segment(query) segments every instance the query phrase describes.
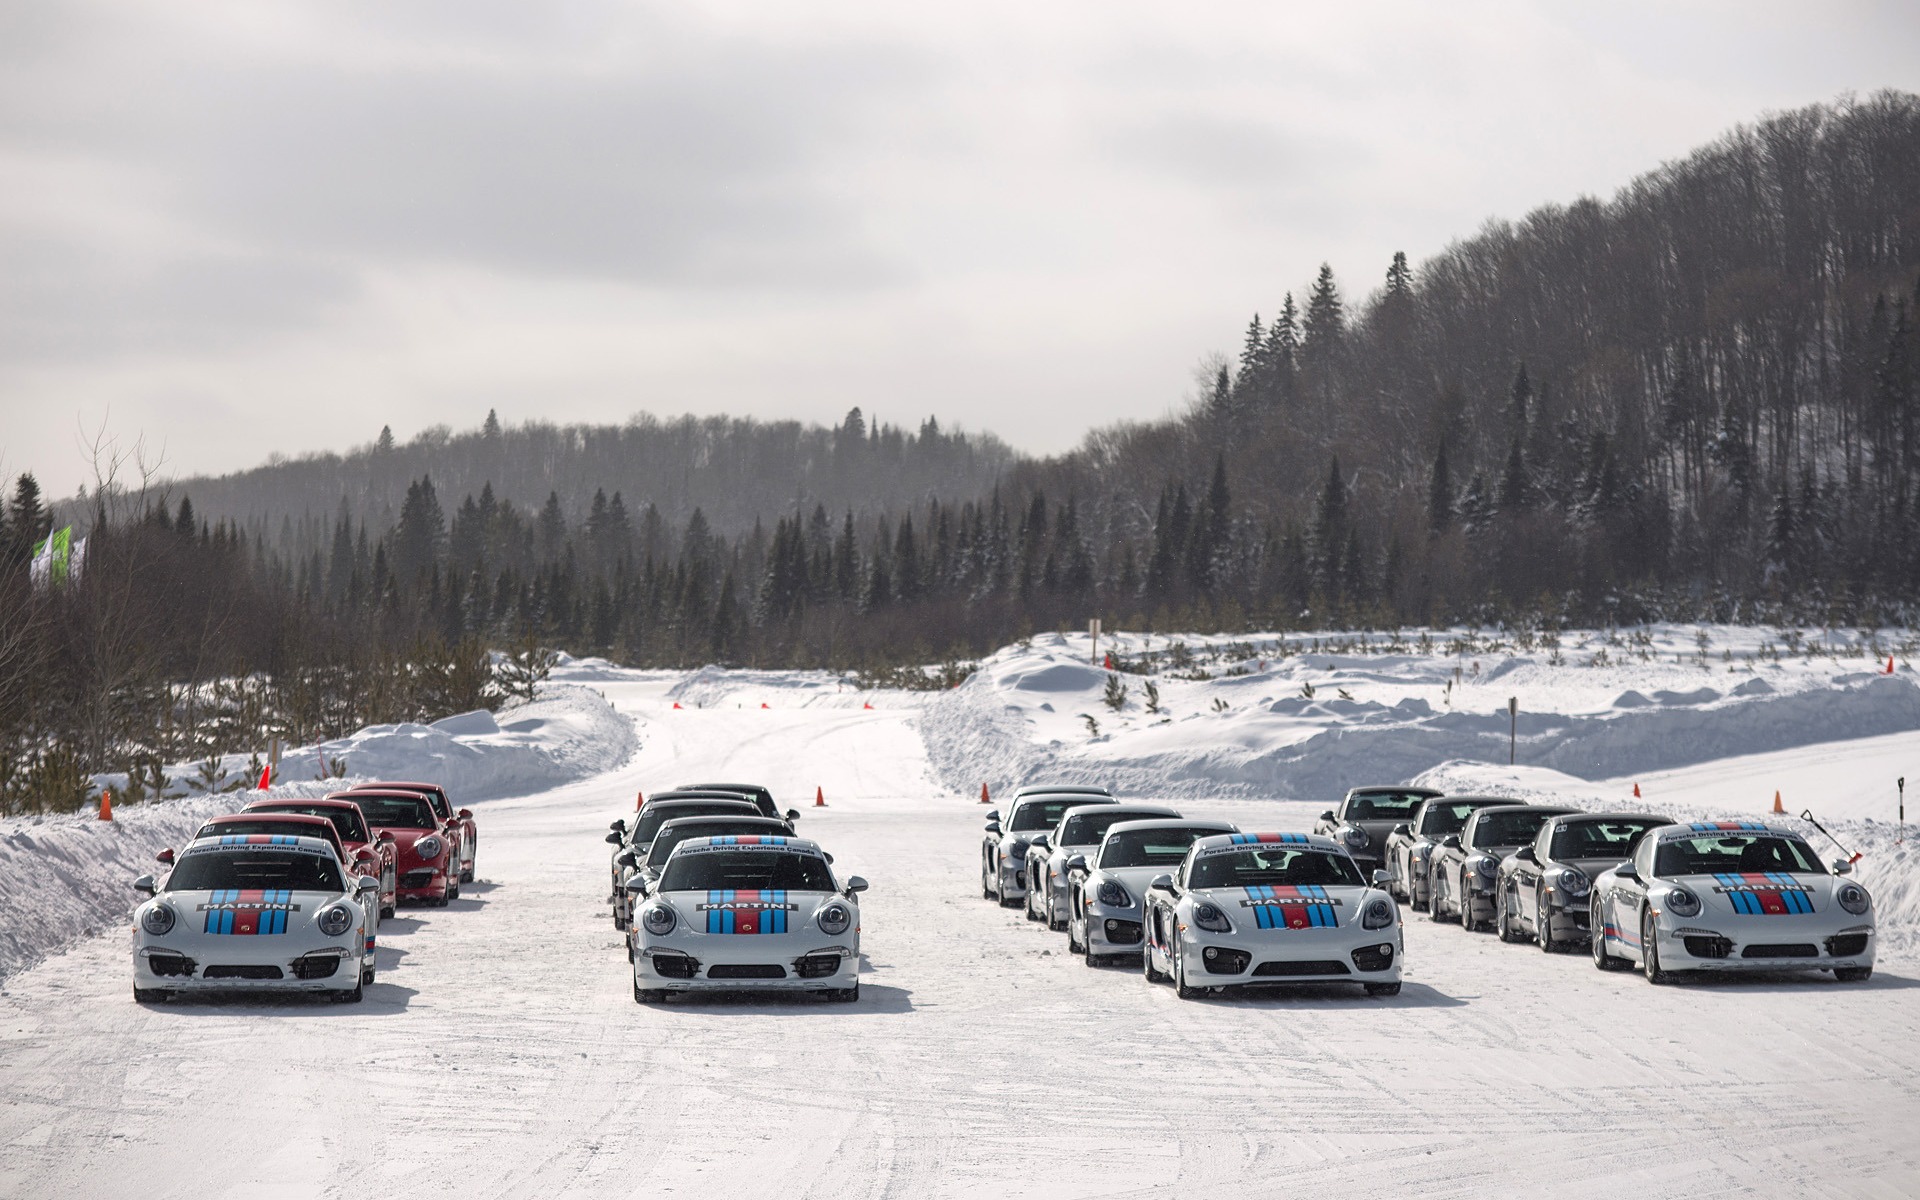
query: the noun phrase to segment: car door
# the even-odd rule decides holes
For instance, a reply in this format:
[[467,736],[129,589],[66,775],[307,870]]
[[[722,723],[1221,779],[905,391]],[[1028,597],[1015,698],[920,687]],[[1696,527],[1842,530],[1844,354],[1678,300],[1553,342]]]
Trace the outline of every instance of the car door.
[[1534,862],[1517,859],[1514,873],[1516,914],[1521,916],[1528,927],[1537,931],[1540,919],[1539,900],[1545,864],[1550,861],[1549,854],[1554,823],[1550,820],[1543,824],[1531,846]]
[[1651,876],[1654,845],[1652,839],[1644,839],[1630,860],[1639,876],[1639,881],[1622,879],[1616,874],[1607,899],[1608,911],[1604,914],[1606,921],[1618,934],[1613,944],[1625,950],[1626,956],[1635,961],[1641,960],[1640,931],[1641,916],[1646,897],[1644,881]]

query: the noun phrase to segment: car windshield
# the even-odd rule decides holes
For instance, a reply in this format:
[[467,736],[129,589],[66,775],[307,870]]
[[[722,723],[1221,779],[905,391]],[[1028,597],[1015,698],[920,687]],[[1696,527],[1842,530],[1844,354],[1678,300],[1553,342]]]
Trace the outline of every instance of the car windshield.
[[670,820],[735,813],[743,815],[753,812],[752,806],[743,801],[716,800],[701,802],[674,802],[670,805],[644,808],[635,823],[631,840],[637,845],[645,845],[653,841],[661,826]]
[[277,805],[255,811],[277,812],[326,817],[332,823],[342,839],[346,841],[366,842],[371,840],[369,833],[358,812],[351,808],[320,806]]
[[1516,847],[1531,841],[1536,837],[1541,826],[1552,814],[1544,812],[1514,812],[1510,813],[1483,813],[1476,824],[1471,845],[1477,849],[1500,847]]
[[1059,844],[1083,846],[1099,844],[1111,827],[1123,821],[1140,819],[1144,816],[1165,814],[1146,814],[1117,811],[1077,815],[1065,819]]
[[1563,824],[1554,830],[1549,851],[1550,857],[1557,861],[1580,859],[1609,859],[1624,860],[1631,852],[1639,837],[1649,829],[1669,823],[1661,819],[1580,821]]
[[1048,830],[1057,825],[1067,810],[1093,802],[1086,796],[1077,796],[1052,799],[1023,801],[1013,814],[1008,832],[1028,832]]
[[1223,831],[1216,828],[1191,827],[1128,831],[1109,834],[1102,845],[1097,865],[1102,868],[1117,868],[1155,866],[1174,866],[1184,859],[1191,844],[1200,837],[1215,835]]
[[1437,800],[1427,803],[1418,832],[1427,837],[1438,838],[1446,835],[1460,832],[1474,811],[1489,806],[1485,803],[1463,802],[1451,802]]
[[425,799],[417,797],[360,796],[356,800],[370,823],[375,827],[421,829],[435,829],[436,821],[433,812]]
[[1664,878],[1725,873],[1770,872],[1819,873],[1825,869],[1810,848],[1797,839],[1770,834],[1729,834],[1708,833],[1695,837],[1684,837],[1661,841],[1655,855],[1654,874]]
[[1234,853],[1218,853],[1199,858],[1193,865],[1187,886],[1198,889],[1262,886],[1300,886],[1363,885],[1358,869],[1347,856],[1309,848],[1264,845],[1244,848]]
[[1410,818],[1420,805],[1430,798],[1429,793],[1413,792],[1369,792],[1352,795],[1347,799],[1341,817],[1346,820],[1388,820],[1401,821]]
[[168,879],[167,891],[238,889],[280,889],[306,891],[341,892],[345,890],[340,872],[330,857],[315,854],[264,850],[236,850],[231,852],[201,852],[185,854]]
[[657,869],[664,865],[674,848],[688,840],[714,836],[792,836],[792,829],[783,822],[775,823],[759,816],[734,820],[721,820],[690,822],[682,826],[677,822],[668,822],[658,831],[650,845],[645,861],[648,866]]
[[664,892],[730,889],[761,889],[826,892],[835,890],[831,875],[825,862],[817,856],[777,850],[728,850],[680,854],[668,865],[659,888]]
[[195,838],[254,834],[316,837],[327,838],[327,833],[314,826],[301,822],[278,820],[269,817],[249,820],[224,820],[207,824],[196,834]]

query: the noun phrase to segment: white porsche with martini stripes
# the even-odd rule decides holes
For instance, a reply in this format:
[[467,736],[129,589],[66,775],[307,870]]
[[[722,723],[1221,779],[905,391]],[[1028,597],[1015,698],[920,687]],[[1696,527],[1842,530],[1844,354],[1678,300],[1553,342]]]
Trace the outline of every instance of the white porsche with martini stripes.
[[858,1000],[860,915],[857,896],[868,886],[858,875],[837,884],[826,856],[816,843],[791,837],[738,835],[690,839],[673,848],[654,887],[642,896],[633,880],[635,911],[630,927],[634,999],[640,1003],[659,1003],[671,994],[697,991],[794,990],[819,992],[838,1002]]
[[1594,964],[1605,971],[1638,965],[1650,983],[1670,983],[1677,972],[1821,970],[1850,983],[1871,977],[1875,958],[1876,926],[1872,900],[1866,889],[1848,877],[1852,865],[1842,859],[1828,869],[1799,833],[1750,820],[1672,824],[1647,831],[1626,863],[1597,877],[1592,886],[1590,921]]
[[365,984],[373,982],[380,882],[375,877],[349,875],[329,842],[313,837],[256,834],[209,837],[192,842],[178,856],[163,886],[144,875],[134,886],[149,897],[135,909],[133,923],[134,998],[143,1003],[181,994],[227,990],[319,993],[341,1002],[361,1001]]
[[1243,985],[1346,982],[1363,984],[1370,995],[1398,994],[1403,948],[1399,909],[1378,881],[1366,880],[1345,847],[1326,836],[1297,833],[1236,833],[1195,840],[1175,874],[1157,876],[1147,888],[1144,971],[1150,982],[1171,981],[1183,1000]]

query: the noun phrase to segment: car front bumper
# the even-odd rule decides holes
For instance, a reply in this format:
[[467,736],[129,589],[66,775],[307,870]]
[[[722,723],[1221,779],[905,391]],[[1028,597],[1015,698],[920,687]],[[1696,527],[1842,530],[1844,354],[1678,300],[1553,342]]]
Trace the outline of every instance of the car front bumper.
[[634,971],[638,988],[674,991],[754,991],[833,990],[851,988],[857,983],[859,970],[857,943],[827,943],[818,939],[777,935],[719,935],[642,941],[635,954]]
[[1090,904],[1085,910],[1086,942],[1089,953],[1096,955],[1140,954],[1144,948],[1144,911],[1139,906],[1121,908]]
[[[363,958],[350,939],[293,947],[282,945],[209,945],[210,939],[157,938],[135,947],[133,958],[135,988],[183,993],[206,992],[313,993],[349,991],[360,985]],[[275,938],[227,938],[221,942],[279,941]],[[319,972],[330,959],[333,969],[324,975]]]
[[1218,934],[1190,926],[1179,933],[1189,986],[1221,986],[1351,982],[1362,983],[1399,982],[1404,951],[1398,922],[1373,931],[1354,926]]
[[1864,921],[1845,926],[1837,921],[1821,921],[1809,927],[1788,919],[1760,918],[1780,923],[1763,929],[1746,922],[1734,925],[1710,921],[1658,921],[1655,932],[1660,966],[1665,970],[1715,972],[1770,972],[1873,967],[1877,951],[1877,929]]

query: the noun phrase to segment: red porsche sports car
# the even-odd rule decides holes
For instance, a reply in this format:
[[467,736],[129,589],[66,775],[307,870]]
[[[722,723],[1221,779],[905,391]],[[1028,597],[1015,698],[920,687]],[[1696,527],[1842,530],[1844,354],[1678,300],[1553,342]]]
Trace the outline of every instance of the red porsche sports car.
[[395,789],[340,792],[328,798],[350,800],[359,805],[372,829],[391,834],[396,849],[398,876],[397,898],[402,901],[415,900],[442,907],[458,895],[460,873],[456,830],[438,817],[428,799],[416,791]]
[[477,855],[477,826],[470,810],[465,808],[454,809],[448,794],[441,785],[414,781],[380,781],[355,786],[349,792],[401,790],[418,793],[426,797],[440,820],[452,827],[457,838],[460,869],[457,882],[473,881]]
[[282,799],[258,800],[248,805],[244,813],[303,815],[327,820],[334,828],[348,855],[371,854],[377,869],[361,872],[380,879],[379,915],[383,918],[393,916],[397,902],[398,860],[396,842],[392,835],[372,826],[359,804],[349,799]]

